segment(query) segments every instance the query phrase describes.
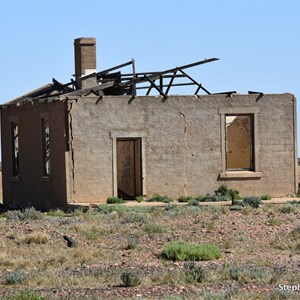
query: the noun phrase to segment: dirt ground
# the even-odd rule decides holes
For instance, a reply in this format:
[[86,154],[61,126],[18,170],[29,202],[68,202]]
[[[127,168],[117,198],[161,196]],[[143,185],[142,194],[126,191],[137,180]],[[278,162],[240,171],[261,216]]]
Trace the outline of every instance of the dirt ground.
[[[57,211],[42,213],[33,210],[3,213],[0,218],[0,299],[204,299],[300,299],[297,291],[281,291],[291,286],[300,284],[300,203],[264,204],[256,209],[251,207],[209,206],[168,205],[148,207],[142,204],[134,207],[119,205],[103,205],[88,209],[80,208],[68,213]],[[200,261],[196,261],[192,272],[186,262],[165,260],[161,255],[165,245],[170,242],[183,240],[192,244],[210,243],[219,247],[222,255],[219,259]],[[129,271],[139,275],[140,285],[127,287],[122,279],[122,274]],[[64,235],[76,241],[76,247],[68,247]]]

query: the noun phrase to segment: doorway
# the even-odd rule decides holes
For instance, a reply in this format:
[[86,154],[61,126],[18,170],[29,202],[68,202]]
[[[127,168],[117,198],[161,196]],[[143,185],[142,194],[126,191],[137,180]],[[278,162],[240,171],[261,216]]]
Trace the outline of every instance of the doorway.
[[138,196],[142,196],[142,165],[141,142],[141,138],[117,138],[117,175],[117,185],[118,197],[125,199],[134,199]]

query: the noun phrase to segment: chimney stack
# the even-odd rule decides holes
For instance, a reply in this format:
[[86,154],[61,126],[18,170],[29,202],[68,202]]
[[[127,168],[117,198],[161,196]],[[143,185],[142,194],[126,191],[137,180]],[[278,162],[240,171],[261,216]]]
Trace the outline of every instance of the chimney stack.
[[[75,60],[75,75],[76,81],[80,88],[86,88],[91,87],[97,85],[96,70],[96,42],[95,38],[78,38],[74,40]],[[89,74],[95,74],[94,76]]]

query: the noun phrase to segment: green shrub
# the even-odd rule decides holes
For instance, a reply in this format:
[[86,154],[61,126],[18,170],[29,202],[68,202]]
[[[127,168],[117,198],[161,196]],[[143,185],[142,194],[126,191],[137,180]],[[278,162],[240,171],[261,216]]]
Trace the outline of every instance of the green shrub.
[[297,226],[293,229],[291,233],[293,237],[298,238],[300,237],[300,225]]
[[146,226],[145,224],[144,230],[146,233],[151,234],[161,233],[165,232],[165,228],[162,226],[158,224],[147,224]]
[[32,207],[31,208],[27,208],[23,210],[19,210],[7,211],[6,213],[6,217],[8,221],[18,221],[35,220],[39,220],[43,218],[43,216],[42,212],[39,211]]
[[254,208],[258,208],[261,204],[262,202],[260,201],[262,200],[257,197],[252,196],[248,197],[245,197],[243,200],[243,204],[247,206],[250,206]]
[[32,292],[28,291],[23,291],[19,293],[4,299],[9,300],[45,300],[47,299],[43,297]]
[[200,204],[198,203],[200,202],[195,199],[191,199],[193,200],[189,201],[188,205],[191,206],[199,206]]
[[148,220],[147,216],[143,213],[133,212],[135,211],[131,211],[122,215],[125,221],[125,222],[130,223],[146,223]]
[[278,226],[282,224],[282,221],[276,218],[271,218],[267,220],[267,224],[273,226]]
[[22,272],[16,271],[17,272],[12,272],[8,273],[5,277],[5,284],[8,285],[20,284],[24,282],[26,280],[26,276]]
[[113,212],[124,213],[129,211],[129,208],[125,206],[116,204],[101,204],[97,206],[96,211],[97,213],[104,214],[109,214]]
[[125,203],[125,202],[122,198],[114,197],[108,197],[107,200],[107,204],[118,204]]
[[141,285],[142,280],[140,275],[139,272],[138,272],[134,270],[127,270],[121,274],[121,278],[122,282],[125,287],[131,287],[138,286],[140,283]]
[[185,262],[184,265],[185,279],[187,283],[192,283],[190,284],[196,283],[200,283],[204,281],[205,277],[205,270],[201,267],[196,265],[195,262],[191,261],[187,261],[189,262]]
[[137,196],[136,199],[137,202],[140,203],[144,201],[144,197],[142,196]]
[[135,249],[139,243],[139,238],[137,236],[133,235],[129,237],[127,243],[127,245],[125,249],[128,250]]
[[200,198],[199,197],[195,198],[197,201],[202,202],[214,202],[223,201],[227,201],[230,199],[226,196],[222,195],[216,195],[206,194],[206,195]]
[[291,213],[295,212],[295,207],[291,205],[285,205],[281,207],[280,206],[279,211],[281,213]]
[[179,203],[180,202],[188,202],[192,200],[194,198],[191,196],[181,196],[177,199]]
[[268,194],[264,194],[266,195],[263,195],[259,198],[262,200],[270,200],[273,198]]
[[184,261],[191,260],[189,261],[208,260],[217,259],[221,257],[221,252],[219,248],[215,245],[211,244],[190,244],[186,242],[182,241],[173,241],[173,242],[166,244],[162,252],[162,257],[166,259]]
[[252,282],[263,283],[269,283],[272,278],[272,272],[267,269],[260,267],[255,266],[243,267],[239,267],[233,266],[229,268],[230,279],[237,281],[240,283],[248,283]]
[[173,202],[173,199],[170,198],[166,196],[162,196],[157,194],[154,194],[151,198],[146,201],[151,202],[161,202],[168,203]]

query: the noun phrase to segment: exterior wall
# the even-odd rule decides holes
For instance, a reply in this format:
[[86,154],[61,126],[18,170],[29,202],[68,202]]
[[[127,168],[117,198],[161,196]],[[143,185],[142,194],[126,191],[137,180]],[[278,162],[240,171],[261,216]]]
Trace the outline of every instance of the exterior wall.
[[[65,116],[64,103],[56,101],[57,102],[34,104],[24,104],[21,106],[10,106],[1,110],[2,133],[2,146],[3,190],[4,205],[13,208],[20,208],[33,206],[39,209],[47,209],[53,207],[66,207],[66,196],[65,153],[66,144],[65,141]],[[51,176],[48,178],[43,177],[43,159],[41,121],[41,115],[46,113],[49,117],[50,126],[50,148]],[[19,178],[13,178],[12,174],[12,157],[11,120],[12,118],[17,118],[19,125],[19,152],[20,174]]]
[[[224,182],[231,188],[238,189],[242,195],[254,195],[269,194],[275,197],[282,196],[296,192],[297,178],[296,179],[295,100],[294,95],[283,94],[279,95],[234,95],[230,97],[225,95],[189,96],[172,96],[163,101],[162,97],[146,96],[131,99],[127,96],[107,96],[100,99],[96,97],[85,97],[71,103],[69,109],[71,148],[69,157],[68,202],[103,202],[115,192],[115,172],[113,152],[113,137],[123,131],[122,137],[144,135],[144,170],[144,192],[149,196],[156,193],[176,198],[181,195],[195,195],[211,193]],[[221,177],[222,169],[222,126],[226,125],[221,123],[222,117],[219,112],[220,107],[240,109],[254,107],[257,115],[255,134],[257,151],[256,156],[256,176],[243,175],[243,178]]]

